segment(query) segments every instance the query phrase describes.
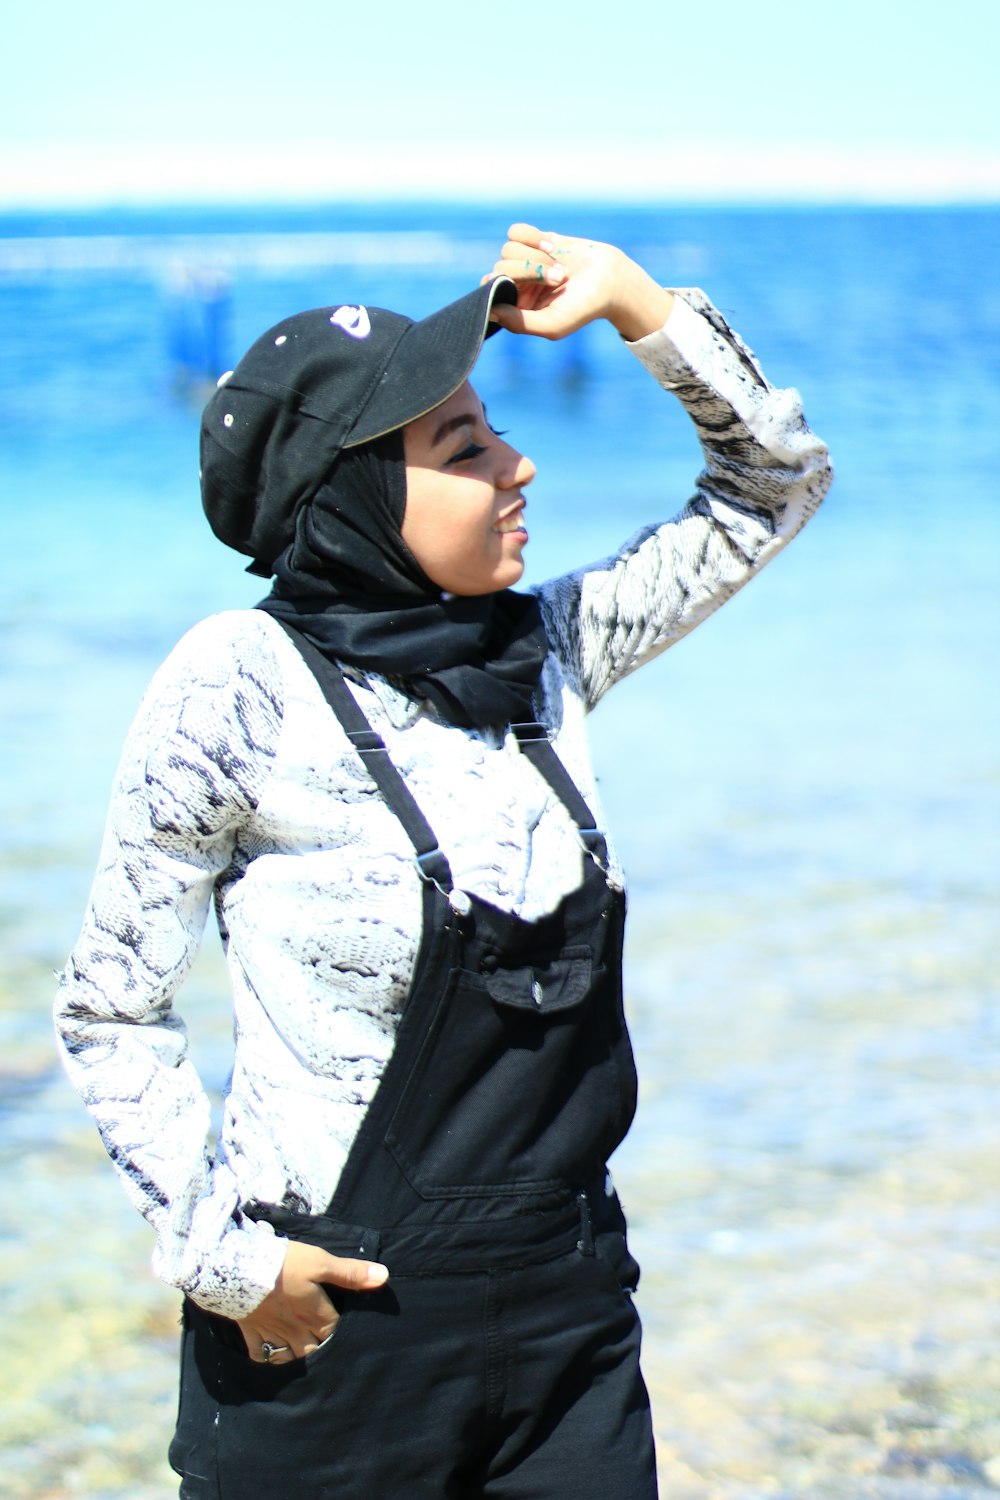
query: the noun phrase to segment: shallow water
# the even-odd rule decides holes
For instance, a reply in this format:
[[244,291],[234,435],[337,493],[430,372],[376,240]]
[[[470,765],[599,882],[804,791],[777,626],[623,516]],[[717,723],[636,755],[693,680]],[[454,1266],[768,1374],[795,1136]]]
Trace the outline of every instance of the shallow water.
[[[828,506],[785,558],[689,640],[615,692],[593,719],[604,799],[631,876],[629,998],[643,1080],[642,1110],[615,1169],[645,1270],[640,1294],[665,1493],[679,1500],[770,1495],[942,1500],[1000,1487],[997,1099],[1000,1070],[996,877],[1000,847],[1000,710],[996,691],[1000,328],[1000,213],[648,213],[576,216],[597,234],[647,248],[664,280],[704,283],[780,380],[801,384],[811,421],[830,440],[840,476]],[[9,353],[0,382],[0,496],[9,551],[2,605],[6,770],[0,786],[0,1144],[8,1201],[0,1296],[8,1355],[0,1427],[4,1491],[15,1497],[162,1500],[176,1490],[162,1455],[173,1416],[176,1299],[148,1276],[149,1235],[124,1202],[83,1113],[54,1064],[48,1021],[53,968],[65,961],[83,907],[119,742],[148,674],[189,622],[258,593],[209,536],[194,500],[196,404],[178,398],[171,233],[225,235],[231,275],[228,339],[235,350],[282,311],[357,293],[420,311],[463,289],[484,259],[487,215],[461,215],[446,251],[392,236],[414,222],[366,212],[275,218],[251,216],[0,222],[0,312]],[[684,423],[619,349],[595,332],[572,361],[562,349],[490,347],[480,377],[492,409],[540,465],[531,498],[533,576],[606,552],[634,528],[683,502],[697,459]],[[225,1076],[228,1022],[217,945],[209,942],[183,1000],[205,1077]],[[68,266],[51,247],[74,240]]]

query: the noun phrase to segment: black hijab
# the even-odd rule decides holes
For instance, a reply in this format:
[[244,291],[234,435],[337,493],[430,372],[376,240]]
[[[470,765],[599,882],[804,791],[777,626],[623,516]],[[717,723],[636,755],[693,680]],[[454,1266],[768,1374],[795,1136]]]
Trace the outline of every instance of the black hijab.
[[328,479],[297,513],[294,538],[275,562],[273,592],[257,606],[299,630],[331,660],[382,674],[399,682],[414,697],[428,699],[447,722],[467,728],[533,720],[532,694],[548,647],[536,597],[507,590],[476,597],[446,596],[425,574],[402,539],[401,530],[407,497],[402,432],[397,429],[376,440],[342,450]]

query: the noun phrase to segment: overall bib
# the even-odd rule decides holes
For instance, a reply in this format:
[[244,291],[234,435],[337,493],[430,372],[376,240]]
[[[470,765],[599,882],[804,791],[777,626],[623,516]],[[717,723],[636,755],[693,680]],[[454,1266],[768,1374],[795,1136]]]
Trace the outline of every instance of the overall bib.
[[341,1317],[333,1334],[312,1356],[267,1366],[249,1360],[238,1326],[185,1302],[179,1415],[169,1459],[182,1478],[181,1500],[553,1500],[655,1500],[656,1484],[648,1400],[639,1370],[640,1323],[630,1300],[639,1272],[626,1247],[624,1219],[604,1164],[627,1130],[635,1108],[635,1071],[622,1010],[621,957],[625,901],[605,876],[606,848],[585,802],[538,725],[513,726],[524,752],[571,812],[586,852],[582,882],[550,915],[530,924],[452,886],[451,870],[427,822],[335,667],[296,633],[289,631],[413,846],[423,882],[423,931],[413,982],[391,1054],[325,1214],[312,1216],[261,1203],[245,1204],[246,1214],[272,1223],[277,1233],[342,1255],[383,1261],[391,1279],[375,1292],[329,1291]]

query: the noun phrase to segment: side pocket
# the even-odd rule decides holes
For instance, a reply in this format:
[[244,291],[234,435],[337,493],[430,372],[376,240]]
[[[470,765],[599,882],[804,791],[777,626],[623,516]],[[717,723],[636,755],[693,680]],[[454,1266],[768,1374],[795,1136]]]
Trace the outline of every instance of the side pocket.
[[621,1291],[629,1297],[636,1291],[640,1277],[640,1266],[629,1249],[625,1235],[617,1230],[605,1230],[595,1235],[595,1256],[608,1267],[614,1276]]
[[186,1298],[183,1306],[178,1409],[175,1430],[168,1449],[168,1463],[182,1479],[180,1500],[221,1500],[217,1453],[220,1369],[211,1343],[203,1337],[198,1325],[199,1312]]

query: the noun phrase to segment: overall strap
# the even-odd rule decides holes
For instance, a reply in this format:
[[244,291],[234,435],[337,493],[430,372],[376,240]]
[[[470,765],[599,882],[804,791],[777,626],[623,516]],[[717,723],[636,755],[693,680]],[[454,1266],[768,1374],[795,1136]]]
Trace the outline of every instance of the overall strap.
[[450,865],[423,813],[390,758],[383,740],[372,728],[347,686],[339,669],[300,632],[282,620],[277,620],[298,650],[315,677],[329,705],[388,805],[400,822],[415,851],[415,861],[422,880],[434,884],[446,895],[452,891],[453,883]]
[[550,743],[546,728],[537,722],[512,724],[511,729],[517,738],[521,749],[567,809],[577,826],[579,836],[585,851],[606,874],[608,866],[608,854],[605,838],[597,827],[595,818],[582,794]]

